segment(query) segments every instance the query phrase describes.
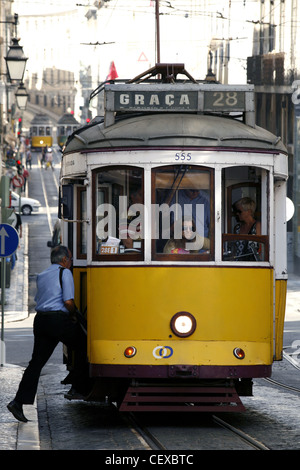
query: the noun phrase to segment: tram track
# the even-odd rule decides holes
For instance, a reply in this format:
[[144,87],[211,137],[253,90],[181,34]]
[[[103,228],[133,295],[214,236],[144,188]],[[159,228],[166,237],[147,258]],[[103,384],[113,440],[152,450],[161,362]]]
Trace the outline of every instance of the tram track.
[[[37,159],[38,163],[38,166],[40,174],[40,179],[42,187],[43,194],[45,201],[47,219],[50,232],[51,235],[53,231],[53,225],[50,207],[48,195],[48,193],[41,163],[39,158]],[[51,171],[49,170],[53,177],[54,184],[57,190],[57,194],[59,191],[59,186],[56,178],[55,171]],[[55,156],[57,159],[56,150],[55,152]]]
[[[160,450],[164,451],[173,449],[167,446],[151,431],[150,427],[144,425],[134,413],[130,413],[125,417],[123,417],[131,430],[148,450]],[[271,449],[260,441],[215,415],[211,416],[212,421],[217,427],[225,429],[236,439],[236,438],[251,449],[258,450],[269,450]],[[219,436],[214,438],[214,444],[209,449],[209,443],[205,441],[205,449],[214,450],[217,439],[223,442],[223,437]],[[221,445],[217,445],[218,449],[225,450]],[[204,436],[202,440],[210,439]],[[196,446],[192,449],[198,450]]]
[[213,421],[218,424],[218,425],[227,429],[244,441],[256,450],[271,450],[261,442],[258,440],[252,437],[248,434],[233,426],[222,419],[214,415],[213,416]]
[[[190,448],[196,450],[200,450],[197,446],[197,442],[206,449],[211,450],[226,450],[230,450],[242,447],[243,449],[260,450],[266,451],[273,449],[261,441],[230,423],[230,415],[224,419],[219,416],[212,414],[211,420],[216,429],[212,427],[208,433],[205,426],[200,426],[197,428],[199,432],[195,432],[196,428],[192,431],[195,435],[195,444],[189,441]],[[159,421],[153,426],[143,423],[143,417],[130,412],[125,418],[128,426],[147,450],[152,450],[169,451],[174,449],[172,441],[167,437],[168,433],[168,423],[165,428]],[[300,389],[296,387],[283,383],[271,378],[262,378],[272,386],[300,394]],[[300,370],[299,363],[289,356],[287,353],[283,352],[283,358],[291,364],[295,369]],[[189,433],[188,428],[191,422],[187,421],[187,427],[178,428],[178,433],[183,436],[187,433]],[[226,437],[218,432],[218,428],[222,428],[227,431]],[[207,435],[214,436],[209,438]]]
[[144,427],[133,413],[129,413],[127,416],[123,416],[123,418],[127,423],[131,430],[137,437],[145,447],[150,450],[167,450],[165,446],[155,437],[147,427]]
[[[291,386],[278,381],[271,378],[264,378],[264,380],[273,385],[293,392],[300,393],[300,389],[296,387]],[[298,363],[286,353],[284,351],[283,354],[283,358],[289,362],[295,369],[300,370],[300,367]]]

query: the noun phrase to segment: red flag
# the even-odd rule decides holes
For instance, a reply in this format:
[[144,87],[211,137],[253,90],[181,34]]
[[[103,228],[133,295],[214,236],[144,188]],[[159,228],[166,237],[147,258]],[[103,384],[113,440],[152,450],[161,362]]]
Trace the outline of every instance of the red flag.
[[110,64],[109,72],[106,78],[106,80],[114,80],[119,77],[118,76],[114,62],[113,60]]

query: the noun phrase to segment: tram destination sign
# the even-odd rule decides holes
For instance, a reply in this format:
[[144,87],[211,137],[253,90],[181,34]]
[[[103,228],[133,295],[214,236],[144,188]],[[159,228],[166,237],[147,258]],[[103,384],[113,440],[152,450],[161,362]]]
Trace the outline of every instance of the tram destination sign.
[[198,93],[195,91],[188,91],[184,92],[173,90],[175,91],[168,91],[140,91],[122,92],[116,91],[114,96],[115,104],[115,110],[147,110],[151,111],[156,110],[161,110],[196,111],[198,108]]
[[[209,84],[197,84],[181,85],[171,84],[155,85],[133,84],[116,84],[105,86],[105,113],[124,112],[146,111],[151,112],[216,112],[220,113],[239,112],[254,112],[254,91],[253,86],[249,85],[244,86]],[[111,118],[106,121],[108,125],[113,123],[113,119]]]

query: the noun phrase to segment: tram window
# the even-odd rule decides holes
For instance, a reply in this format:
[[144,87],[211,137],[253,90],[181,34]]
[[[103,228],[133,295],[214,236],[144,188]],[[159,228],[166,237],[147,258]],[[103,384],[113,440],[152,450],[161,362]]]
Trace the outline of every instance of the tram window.
[[266,170],[259,168],[245,166],[243,167],[234,167],[223,170],[222,180],[223,184],[223,198],[224,204],[223,213],[225,216],[223,219],[223,261],[268,261],[269,251],[268,222],[268,186],[269,182],[268,178],[269,174]]
[[[77,223],[77,258],[86,258],[87,252],[87,225],[85,222]],[[77,218],[82,221],[87,219],[87,206],[86,187],[82,188],[78,188],[77,195]]]
[[49,136],[51,135],[51,128],[47,126],[46,129],[46,135]]
[[152,242],[153,257],[156,259],[177,260],[183,261],[194,257],[204,260],[212,259],[213,253],[213,222],[214,218],[212,213],[213,203],[213,170],[197,166],[175,165],[168,167],[161,167],[153,170],[153,182],[152,201],[154,205],[153,218],[154,234]]
[[45,131],[43,126],[39,126],[39,132],[38,130],[39,134],[37,135],[41,136],[45,135]]
[[38,131],[36,126],[33,126],[31,129],[31,134],[32,136],[36,136],[38,135]]
[[108,260],[111,259],[121,260],[132,259],[142,259],[143,253],[143,221],[144,209],[143,186],[143,171],[138,168],[127,168],[123,166],[112,169],[103,169],[94,172],[93,177],[94,196],[93,200],[94,226],[93,249],[94,259]]
[[59,128],[58,126],[58,133],[60,136],[65,135],[65,130],[64,126],[60,126]]

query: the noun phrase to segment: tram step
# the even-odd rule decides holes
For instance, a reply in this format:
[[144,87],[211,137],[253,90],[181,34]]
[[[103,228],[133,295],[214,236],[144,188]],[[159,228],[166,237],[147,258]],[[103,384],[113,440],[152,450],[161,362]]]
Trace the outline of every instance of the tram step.
[[126,412],[132,411],[136,412],[153,411],[159,411],[210,412],[223,412],[227,411],[234,412],[243,412],[245,409],[234,387],[180,387],[135,386],[137,387],[129,387],[124,398],[119,410]]

